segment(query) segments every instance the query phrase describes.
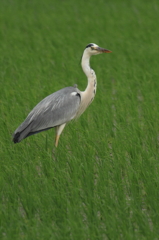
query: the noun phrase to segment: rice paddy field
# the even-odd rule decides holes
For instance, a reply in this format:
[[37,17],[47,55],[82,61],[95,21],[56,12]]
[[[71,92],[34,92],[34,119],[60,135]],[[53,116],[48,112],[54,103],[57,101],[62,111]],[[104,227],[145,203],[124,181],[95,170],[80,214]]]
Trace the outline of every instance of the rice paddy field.
[[[119,0],[77,1],[69,0],[65,1],[45,0],[0,0],[0,200],[0,239],[7,240],[127,240],[159,240],[159,66],[159,0]],[[54,148],[54,129],[34,135],[17,144],[12,143],[12,134],[38,102],[48,95],[62,88],[78,84],[79,90],[84,90],[88,82],[80,66],[81,56],[86,45],[93,42],[102,47],[112,50],[112,53],[93,56],[91,60],[91,67],[95,70],[98,82],[97,93],[94,101],[82,116],[76,121],[68,124],[61,136],[58,148]]]

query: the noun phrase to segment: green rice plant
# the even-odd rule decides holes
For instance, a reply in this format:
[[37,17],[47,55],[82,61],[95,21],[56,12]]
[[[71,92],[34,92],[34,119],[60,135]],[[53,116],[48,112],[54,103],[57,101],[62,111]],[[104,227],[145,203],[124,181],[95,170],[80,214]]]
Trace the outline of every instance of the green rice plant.
[[[39,1],[0,0],[0,81],[1,85],[0,92],[0,185],[1,189],[0,214],[0,238],[5,240],[32,239],[60,239],[79,239],[104,240],[111,239],[132,240],[136,239],[143,240],[159,240],[159,230],[158,226],[159,218],[158,208],[159,190],[159,165],[158,160],[159,150],[159,93],[158,68],[159,4],[157,0],[148,1],[138,0],[130,1],[122,0],[107,1],[101,0],[97,2],[93,1]],[[54,149],[54,129],[30,137],[15,145],[12,141],[12,133],[37,103],[46,96],[64,87],[78,84],[79,89],[84,90],[87,84],[87,80],[81,69],[80,58],[85,47],[90,41],[112,50],[111,54],[98,56],[91,59],[91,65],[97,75],[97,93],[94,101],[85,113],[76,121],[68,124],[61,136],[58,148]]]

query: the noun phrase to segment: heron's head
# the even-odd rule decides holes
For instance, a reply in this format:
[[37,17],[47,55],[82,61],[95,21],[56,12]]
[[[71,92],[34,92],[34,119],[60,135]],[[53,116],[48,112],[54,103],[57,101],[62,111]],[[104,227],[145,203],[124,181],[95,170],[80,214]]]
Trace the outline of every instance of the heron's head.
[[103,53],[106,53],[113,52],[107,49],[102,48],[97,45],[93,43],[91,43],[87,45],[85,49],[86,52],[91,56],[91,55],[95,55]]

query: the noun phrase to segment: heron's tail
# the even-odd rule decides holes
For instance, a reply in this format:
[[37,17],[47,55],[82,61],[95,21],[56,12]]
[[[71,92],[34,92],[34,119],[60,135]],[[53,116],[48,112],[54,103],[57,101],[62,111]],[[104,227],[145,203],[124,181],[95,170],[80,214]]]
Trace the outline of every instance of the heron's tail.
[[26,128],[26,122],[24,121],[16,130],[13,135],[13,141],[14,143],[18,143],[24,139],[32,135],[39,133],[43,131],[49,130],[50,129],[54,127],[50,127],[38,130],[33,130],[32,128],[33,122],[30,122],[29,125],[28,124]]
[[26,121],[24,121],[15,131],[13,135],[13,141],[14,143],[18,143],[24,139],[25,138],[29,136],[31,131],[31,126],[32,122],[29,123],[31,124],[26,124]]
[[14,143],[18,143],[19,141],[20,133],[18,132],[16,133],[15,133],[13,137],[13,141]]

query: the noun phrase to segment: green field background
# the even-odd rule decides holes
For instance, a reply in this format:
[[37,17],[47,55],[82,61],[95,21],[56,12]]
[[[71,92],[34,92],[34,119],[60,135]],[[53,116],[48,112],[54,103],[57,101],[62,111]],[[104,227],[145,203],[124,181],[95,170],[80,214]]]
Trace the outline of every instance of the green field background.
[[[96,240],[159,240],[159,65],[159,0],[100,0],[96,1],[50,0],[0,0],[0,190],[0,239],[7,240]],[[30,137],[17,144],[12,143],[12,134],[35,105],[46,96],[62,88],[76,84],[80,90],[85,90],[88,81],[81,68],[80,62],[83,51],[86,45],[93,42],[102,47],[112,50],[112,53],[93,56],[91,60],[91,67],[95,70],[98,80],[96,97],[92,104],[78,120],[67,125],[61,136],[58,148],[54,148],[54,129]]]

